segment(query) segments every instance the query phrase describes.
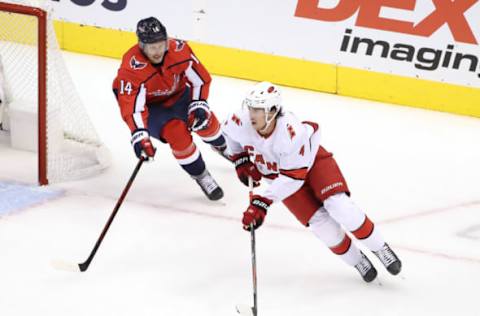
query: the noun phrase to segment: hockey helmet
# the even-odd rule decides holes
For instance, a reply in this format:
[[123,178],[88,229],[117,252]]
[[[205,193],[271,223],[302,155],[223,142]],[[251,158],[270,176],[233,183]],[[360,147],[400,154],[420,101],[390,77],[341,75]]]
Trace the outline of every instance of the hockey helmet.
[[274,108],[276,113],[280,112],[282,107],[282,101],[281,94],[279,88],[275,85],[269,82],[264,81],[257,84],[248,92],[243,102],[244,106],[255,108],[264,109],[266,113],[270,113]]
[[165,26],[157,19],[154,17],[151,17],[140,20],[137,24],[136,34],[140,43],[144,44],[153,43],[161,41],[167,40],[167,34]]

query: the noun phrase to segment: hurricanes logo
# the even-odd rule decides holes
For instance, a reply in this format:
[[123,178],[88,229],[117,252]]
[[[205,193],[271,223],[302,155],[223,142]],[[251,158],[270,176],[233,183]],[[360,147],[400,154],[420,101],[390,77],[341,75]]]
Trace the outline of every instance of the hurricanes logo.
[[287,129],[291,139],[293,139],[296,135],[295,131],[291,125],[289,124],[287,124]]
[[132,56],[131,61],[130,59],[130,64],[131,68],[135,70],[139,70],[145,68],[147,65],[147,63],[140,62],[136,60],[135,56]]
[[305,147],[303,144],[299,152],[299,155],[304,156],[305,148]]
[[231,119],[236,125],[241,126],[242,124],[241,120],[234,114]]

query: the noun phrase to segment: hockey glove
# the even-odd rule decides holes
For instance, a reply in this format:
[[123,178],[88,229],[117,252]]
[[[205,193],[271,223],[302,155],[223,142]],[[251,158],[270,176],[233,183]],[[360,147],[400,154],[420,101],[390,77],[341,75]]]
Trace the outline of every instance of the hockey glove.
[[191,102],[188,108],[188,119],[189,125],[191,130],[195,132],[207,128],[211,114],[207,102],[202,100],[199,100]]
[[150,138],[149,133],[146,129],[136,129],[132,134],[131,143],[134,148],[135,153],[138,158],[144,157],[146,161],[152,160],[156,153],[156,149],[153,145]]
[[250,161],[249,156],[247,152],[243,152],[232,156],[232,161],[234,162],[238,178],[244,185],[248,186],[248,180],[250,176],[252,178],[254,187],[256,187],[260,185],[259,181],[261,180],[262,176],[254,164]]
[[253,228],[256,229],[261,226],[267,213],[269,207],[273,201],[259,195],[253,195],[249,206],[243,214],[243,218],[242,221],[244,230],[250,231],[250,224],[253,224]]

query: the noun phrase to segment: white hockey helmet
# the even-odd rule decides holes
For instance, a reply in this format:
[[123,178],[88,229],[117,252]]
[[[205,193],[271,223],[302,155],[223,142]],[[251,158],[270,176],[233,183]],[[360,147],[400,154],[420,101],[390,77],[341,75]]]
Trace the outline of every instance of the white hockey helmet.
[[275,85],[266,81],[262,81],[264,82],[257,83],[247,94],[243,102],[244,106],[253,108],[264,109],[267,114],[274,108],[277,113],[279,113],[282,107],[282,101],[281,94],[279,88]]
[[277,116],[281,112],[282,106],[282,100],[280,91],[277,86],[269,82],[264,81],[257,84],[248,92],[243,102],[243,105],[250,108],[260,109],[264,109],[265,113],[265,120],[266,124],[261,131],[266,131]]

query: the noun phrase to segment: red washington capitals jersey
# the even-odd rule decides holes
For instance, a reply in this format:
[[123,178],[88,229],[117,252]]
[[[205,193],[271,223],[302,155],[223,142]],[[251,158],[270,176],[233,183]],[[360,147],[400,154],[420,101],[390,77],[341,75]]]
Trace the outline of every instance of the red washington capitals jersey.
[[174,39],[168,39],[168,48],[161,65],[153,65],[143,53],[137,44],[127,51],[124,55],[116,78],[113,83],[113,89],[116,94],[122,117],[132,132],[138,128],[147,128],[148,109],[146,105],[154,103],[158,106],[171,107],[182,95],[188,85],[191,89],[191,100],[207,100],[211,78],[208,72],[193,53],[187,42]]

